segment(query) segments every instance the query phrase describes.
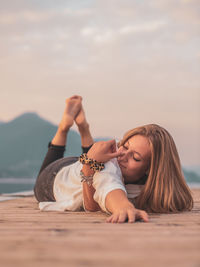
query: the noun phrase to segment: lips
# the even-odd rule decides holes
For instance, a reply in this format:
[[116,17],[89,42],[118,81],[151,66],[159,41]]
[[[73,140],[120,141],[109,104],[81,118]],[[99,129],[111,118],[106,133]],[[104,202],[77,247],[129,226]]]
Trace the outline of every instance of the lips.
[[118,162],[118,164],[121,166],[119,167],[126,168],[123,164],[120,163],[122,162]]

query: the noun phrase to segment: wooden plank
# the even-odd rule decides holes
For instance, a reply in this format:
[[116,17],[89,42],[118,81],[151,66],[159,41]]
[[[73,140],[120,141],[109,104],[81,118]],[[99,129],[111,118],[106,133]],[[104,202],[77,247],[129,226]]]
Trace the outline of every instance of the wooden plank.
[[13,266],[29,267],[34,266],[100,266],[190,266],[200,266],[200,190],[194,189],[193,192],[195,201],[195,205],[193,211],[176,214],[151,214],[149,223],[137,222],[133,224],[111,224],[105,223],[106,214],[99,212],[92,213],[78,212],[42,212],[38,209],[38,205],[34,197],[29,197],[18,199],[5,201],[0,203],[0,262],[2,267]]

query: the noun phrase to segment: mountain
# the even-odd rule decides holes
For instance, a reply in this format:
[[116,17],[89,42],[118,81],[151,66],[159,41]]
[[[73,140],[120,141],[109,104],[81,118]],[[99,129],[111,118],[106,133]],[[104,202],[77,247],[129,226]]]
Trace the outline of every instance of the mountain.
[[[36,113],[25,113],[8,122],[0,123],[0,178],[12,177],[27,178],[35,178],[40,168],[43,159],[47,151],[48,143],[52,139],[56,132],[57,126],[41,117]],[[81,141],[80,136],[75,130],[70,130],[68,134],[67,145],[65,156],[79,156],[81,153]],[[186,178],[187,182],[200,183],[200,176],[196,169],[183,167],[184,174]],[[108,137],[100,138],[95,138],[95,141],[108,140],[113,138]]]
[[[43,160],[48,148],[48,144],[52,139],[56,132],[57,126],[46,120],[40,117],[37,113],[29,112],[30,113],[25,113],[6,123],[0,124],[0,178],[12,177],[29,178],[35,178],[37,175]],[[79,133],[71,129],[68,134],[67,143],[67,148],[65,152],[65,156],[78,156],[82,153],[81,146],[81,141]],[[107,140],[112,138],[96,138],[94,141]]]
[[184,175],[188,183],[200,183],[200,175],[193,170],[189,170],[191,171],[185,169],[184,167],[183,169]]
[[[0,169],[0,177],[36,177],[41,164],[47,150],[48,143],[52,138],[56,132],[57,126],[42,118],[35,113],[24,113],[11,121],[7,123],[0,124]],[[80,137],[78,133],[70,129],[68,136],[68,147],[65,156],[73,156],[80,155],[81,151],[81,142]]]
[[193,172],[199,175],[200,177],[200,165],[195,165],[191,166],[184,166],[184,169],[189,172]]

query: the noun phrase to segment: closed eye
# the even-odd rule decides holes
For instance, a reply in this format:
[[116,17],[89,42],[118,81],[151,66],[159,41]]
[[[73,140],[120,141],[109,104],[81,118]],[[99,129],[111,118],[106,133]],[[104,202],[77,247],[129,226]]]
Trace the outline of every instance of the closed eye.
[[[140,159],[136,159],[134,156],[133,159],[137,162],[142,161]],[[128,146],[127,148],[124,144],[123,147],[123,148],[127,150],[128,148]]]
[[141,160],[134,158],[133,159],[138,162],[141,161]]

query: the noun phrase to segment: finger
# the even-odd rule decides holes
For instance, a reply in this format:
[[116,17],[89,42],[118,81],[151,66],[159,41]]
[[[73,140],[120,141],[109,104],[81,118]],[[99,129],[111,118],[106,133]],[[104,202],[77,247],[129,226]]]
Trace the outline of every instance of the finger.
[[106,219],[107,224],[108,223],[110,223],[113,217],[113,215],[112,215],[110,216]]
[[124,153],[119,151],[116,151],[116,152],[108,154],[108,155],[110,158],[114,158],[119,157],[124,155]]
[[111,154],[112,153],[116,152],[116,145],[114,144],[112,144],[110,150],[111,150]]
[[115,145],[116,145],[116,140],[114,139],[110,140],[104,142],[107,142],[110,146]]
[[142,210],[138,211],[136,215],[136,219],[141,219],[145,222],[148,222],[149,221],[148,214],[144,211],[140,211]]
[[144,211],[140,211],[141,217],[141,218],[144,222],[148,222],[149,221],[148,214]]
[[136,219],[135,211],[129,210],[128,211],[128,222],[130,223],[134,223]]
[[105,147],[111,151],[113,150],[113,147],[116,151],[116,143],[115,139],[111,139],[113,140],[103,141],[99,141],[104,144]]
[[145,222],[149,222],[149,217],[147,213],[145,211],[143,218],[144,223]]
[[119,214],[118,223],[122,223],[126,221],[127,217],[127,213],[122,213],[120,215]]
[[113,217],[111,221],[113,223],[117,223],[118,219],[118,215],[113,215]]

